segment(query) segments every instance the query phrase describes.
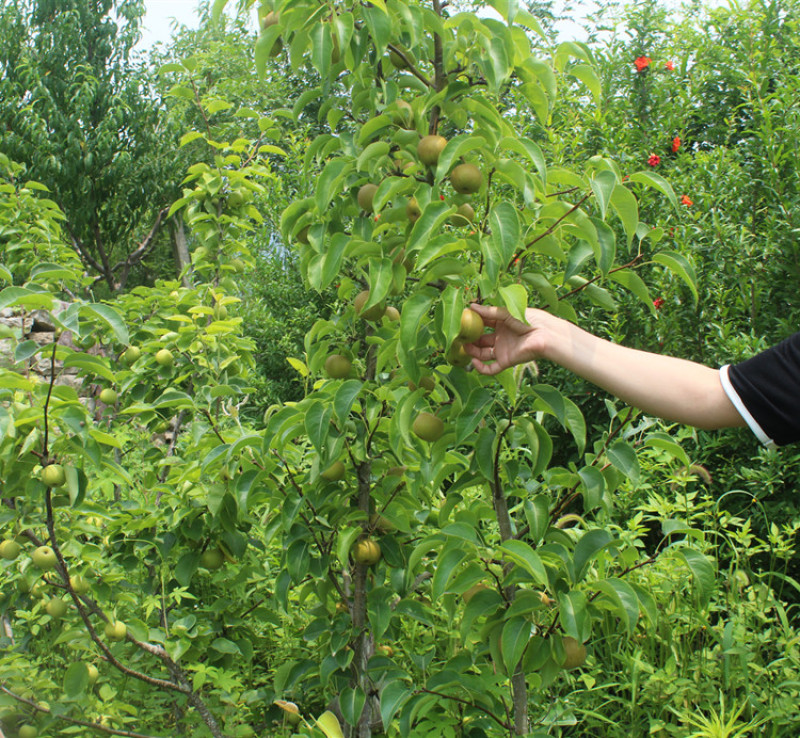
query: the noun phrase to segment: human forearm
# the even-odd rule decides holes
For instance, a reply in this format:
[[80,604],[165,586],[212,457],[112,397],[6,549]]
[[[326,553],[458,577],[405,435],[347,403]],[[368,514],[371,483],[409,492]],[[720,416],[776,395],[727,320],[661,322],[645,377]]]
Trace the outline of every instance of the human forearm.
[[547,340],[541,356],[568,369],[626,402],[654,416],[707,429],[743,426],[744,422],[723,390],[717,370],[690,361],[632,349],[599,338],[562,319],[554,318],[552,323],[548,318]]

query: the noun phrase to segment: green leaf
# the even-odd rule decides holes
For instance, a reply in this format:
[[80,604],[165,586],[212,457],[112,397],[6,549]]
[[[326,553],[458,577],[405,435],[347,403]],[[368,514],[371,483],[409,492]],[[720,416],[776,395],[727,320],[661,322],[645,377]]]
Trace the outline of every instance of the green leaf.
[[448,285],[442,292],[437,308],[437,316],[441,316],[441,328],[444,335],[445,343],[449,346],[456,337],[460,329],[461,318],[465,304],[463,291],[452,285]]
[[694,549],[683,547],[676,550],[677,554],[682,558],[692,573],[694,588],[702,607],[707,605],[714,590],[715,580],[715,572],[713,564],[705,555]]
[[[254,48],[254,58],[257,75],[262,79],[265,77],[267,68],[270,62],[272,51],[280,36],[282,30],[280,25],[276,24],[263,30],[259,35]],[[193,92],[189,100],[195,97]]]
[[333,50],[333,40],[330,29],[330,24],[317,22],[313,25],[310,32],[311,44],[311,62],[322,78],[326,78],[330,69]]
[[349,561],[349,554],[354,544],[363,533],[363,529],[359,526],[340,532],[337,541],[337,557],[344,568],[347,568]]
[[120,449],[122,448],[122,446],[115,436],[93,428],[89,428],[89,435],[96,441],[102,445]]
[[345,422],[355,399],[359,393],[362,387],[362,382],[355,379],[350,379],[343,382],[337,390],[334,399],[334,411],[341,424]]
[[595,466],[586,466],[578,471],[578,474],[581,479],[582,491],[584,498],[584,509],[588,511],[595,508],[601,504],[605,493],[606,487],[605,478],[601,472]]
[[595,586],[606,595],[611,611],[615,613],[623,623],[628,633],[632,632],[638,620],[639,614],[639,600],[633,589],[625,582],[616,578],[610,578],[596,582]]
[[651,312],[655,312],[651,295],[646,284],[636,272],[630,269],[624,269],[619,271],[615,271],[609,274],[609,278],[626,288],[642,302]]
[[66,669],[63,679],[63,690],[68,699],[73,699],[85,693],[89,686],[89,674],[87,666],[82,662],[73,663]]
[[592,63],[584,43],[569,42],[563,42],[557,47],[554,61],[554,65],[558,71],[564,71],[566,64],[570,58],[575,58],[588,64]]
[[117,341],[124,345],[128,345],[130,342],[128,331],[122,316],[113,308],[107,305],[96,303],[86,303],[81,306],[81,315],[88,313],[97,318],[109,326],[113,332]]
[[336,158],[327,163],[324,168],[316,183],[315,200],[316,206],[320,213],[325,211],[333,198],[341,189],[341,184],[343,179],[353,168],[354,164],[351,159],[340,158]]
[[375,193],[373,201],[373,209],[376,213],[380,211],[394,198],[400,194],[414,190],[417,184],[416,180],[411,177],[386,177],[381,183]]
[[350,243],[350,237],[344,233],[334,233],[323,256],[323,263],[321,272],[319,276],[319,282],[316,288],[320,292],[327,288],[341,273],[341,267],[347,247]]
[[475,430],[491,409],[494,399],[493,395],[487,389],[479,387],[472,389],[464,406],[457,416],[455,424],[457,445],[463,443]]
[[[427,287],[415,293],[404,302],[401,314],[400,343],[408,357],[412,358],[411,354],[417,345],[417,341],[420,336],[420,325],[427,316],[434,302],[438,298],[439,292],[431,287]],[[418,371],[412,371],[407,362],[401,361],[404,368],[414,379],[418,379]]]
[[559,620],[566,635],[571,636],[582,643],[588,634],[589,625],[588,602],[586,595],[582,591],[573,590],[566,593],[558,593],[558,612]]
[[526,157],[536,168],[541,186],[542,192],[545,188],[547,169],[546,162],[542,151],[538,144],[529,139],[515,136],[509,136],[501,140],[497,146],[501,149],[505,149],[514,151]]
[[550,524],[550,512],[549,507],[550,501],[548,495],[537,495],[535,498],[526,500],[523,506],[525,517],[530,530],[528,536],[533,541],[537,543],[542,540]]
[[382,301],[388,294],[393,282],[393,264],[391,259],[384,257],[382,258],[369,258],[369,273],[368,286],[370,295],[368,301],[364,306],[364,310]]
[[343,717],[348,724],[352,725],[356,725],[362,713],[366,700],[366,696],[360,687],[344,687],[339,696],[339,702]]
[[520,284],[510,284],[499,288],[500,295],[506,307],[512,316],[526,324],[525,312],[528,304],[528,295],[524,286]]
[[445,202],[439,201],[433,201],[427,205],[419,218],[414,225],[408,239],[406,250],[408,254],[423,247],[433,235],[439,231],[441,227],[452,212],[452,207]]
[[199,555],[194,552],[187,552],[179,560],[175,568],[174,573],[176,579],[181,586],[188,586],[194,574],[197,570],[199,563]]
[[51,293],[46,293],[34,292],[25,288],[19,287],[7,287],[0,292],[0,310],[17,305],[23,305],[31,307],[39,307],[45,309],[50,309],[53,305],[53,297]]
[[211,12],[211,18],[214,23],[218,22],[228,1],[229,0],[214,0]]
[[575,577],[574,585],[580,582],[584,577],[592,559],[610,543],[614,539],[607,530],[597,528],[590,530],[583,534],[574,549],[573,558]]
[[437,561],[436,570],[433,577],[431,588],[431,600],[435,602],[445,593],[447,586],[459,567],[465,560],[468,556],[467,552],[460,548],[452,547],[441,553]]
[[447,175],[455,161],[470,151],[480,148],[486,145],[486,140],[482,137],[469,134],[461,134],[450,139],[441,153],[437,165],[435,176],[436,182],[440,181]]
[[359,133],[358,144],[362,146],[373,138],[377,133],[394,124],[392,116],[385,114],[381,114],[371,119],[361,127]]
[[359,156],[356,162],[356,169],[360,172],[367,171],[366,164],[374,160],[388,155],[391,149],[390,143],[384,141],[376,141],[366,146]]
[[481,240],[484,248],[485,271],[492,290],[500,275],[507,268],[520,244],[520,225],[517,210],[510,202],[502,201],[492,208],[489,217],[489,223],[491,230],[490,238]]
[[601,100],[602,94],[601,84],[599,79],[593,68],[587,65],[576,65],[569,68],[569,74],[574,76],[586,85],[594,99],[596,104]]
[[669,182],[661,176],[653,172],[647,171],[640,171],[629,175],[629,181],[633,182],[637,182],[659,191],[668,197],[673,207],[677,209],[678,205],[677,199],[673,189]]
[[691,466],[690,460],[685,450],[675,441],[671,437],[664,433],[655,433],[646,437],[644,443],[646,447],[656,448],[681,461],[687,468]]
[[655,625],[659,620],[658,606],[654,597],[651,593],[632,581],[630,585],[635,592],[639,600],[640,610],[647,618],[650,625]]
[[108,367],[108,360],[103,357],[75,352],[66,357],[63,364],[67,368],[78,368],[97,376],[101,377],[112,383],[116,381],[115,373]]
[[501,637],[501,654],[508,674],[513,674],[532,635],[532,626],[530,621],[522,616],[511,619],[504,624]]
[[474,457],[480,472],[487,480],[492,481],[494,478],[494,445],[497,435],[493,428],[485,427],[480,430],[474,449]]
[[692,266],[683,255],[676,252],[659,252],[652,256],[652,261],[665,266],[677,276],[682,279],[689,288],[693,296],[696,304],[698,300],[697,283],[696,274]]
[[[330,711],[326,711],[317,719],[316,726],[318,728],[325,734],[326,738],[345,738],[338,719],[335,714]],[[383,700],[381,700],[381,705],[383,709]]]
[[492,36],[489,42],[488,47],[484,47],[485,53],[481,55],[482,67],[490,89],[496,92],[505,83],[510,73],[509,56],[505,40],[497,36]]
[[634,238],[639,221],[638,208],[638,204],[635,197],[625,186],[618,184],[614,189],[610,201],[612,207],[620,218],[627,237],[628,246],[630,247]]
[[394,679],[385,683],[380,694],[380,703],[381,717],[385,732],[389,733],[389,727],[394,716],[403,706],[413,694],[413,690],[404,683],[398,679]]
[[639,480],[640,471],[638,459],[634,450],[628,443],[620,440],[614,443],[607,451],[608,458],[614,467],[618,469],[630,479],[635,485]]
[[617,177],[612,171],[604,170],[597,173],[595,177],[591,180],[591,186],[600,210],[601,218],[605,219],[608,206],[611,200],[613,192],[617,185]]
[[241,652],[238,646],[232,641],[226,638],[218,637],[211,644],[212,649],[220,653],[231,655],[241,655]]
[[309,405],[305,411],[304,422],[304,426],[309,439],[318,453],[322,454],[330,428],[332,412],[332,408],[319,400],[314,400]]
[[543,563],[538,553],[526,542],[519,540],[508,540],[501,545],[499,550],[505,554],[507,558],[525,570],[532,578],[536,583],[546,588],[549,586],[549,579]]
[[36,265],[31,269],[30,278],[31,281],[35,280],[41,282],[45,282],[49,280],[54,281],[64,279],[70,280],[76,278],[76,273],[72,270],[57,264],[43,262]]

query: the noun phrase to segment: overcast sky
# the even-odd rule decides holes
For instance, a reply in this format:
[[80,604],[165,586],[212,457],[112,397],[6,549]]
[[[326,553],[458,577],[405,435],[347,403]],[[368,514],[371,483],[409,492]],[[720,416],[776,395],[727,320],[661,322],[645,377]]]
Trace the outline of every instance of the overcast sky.
[[143,24],[143,37],[140,43],[140,48],[147,48],[157,42],[166,42],[170,40],[173,19],[179,23],[192,27],[197,27],[198,19],[196,8],[198,4],[197,0],[145,0],[146,12]]
[[[192,27],[198,27],[198,16],[196,12],[198,0],[145,0],[146,12],[143,26],[143,37],[138,48],[145,49],[157,42],[168,42],[171,36],[172,25],[173,21]],[[560,38],[564,40],[586,38],[578,23],[571,23],[564,21],[559,25]],[[704,5],[709,6],[717,6],[726,4],[725,0],[705,0]],[[591,7],[596,4],[591,0],[580,0],[572,5]],[[677,7],[681,0],[671,0],[670,4]],[[236,0],[228,0],[231,6],[235,6]]]
[[[198,0],[145,0],[146,13],[143,24],[143,36],[138,48],[145,49],[158,42],[168,42],[170,38],[174,21],[190,27],[198,27],[198,16],[196,12]],[[569,29],[574,34],[580,35],[580,30],[577,26]],[[235,5],[236,0],[228,0],[231,6]],[[562,34],[568,29],[563,28]]]

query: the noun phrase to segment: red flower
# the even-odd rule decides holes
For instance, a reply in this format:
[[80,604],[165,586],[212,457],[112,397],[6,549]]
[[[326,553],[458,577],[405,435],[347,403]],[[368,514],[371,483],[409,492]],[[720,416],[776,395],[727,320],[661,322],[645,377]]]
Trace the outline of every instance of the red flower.
[[637,72],[641,72],[649,66],[652,61],[650,57],[646,56],[640,56],[634,60],[634,65],[636,66]]
[[654,300],[653,301],[653,306],[658,310],[662,308],[665,303],[664,299],[659,297]]
[[681,139],[677,136],[673,138],[672,145],[672,151],[673,153],[677,153],[681,145]]
[[659,156],[655,153],[651,153],[647,161],[648,165],[655,167],[659,165],[661,160]]
[[687,206],[691,206],[693,205],[693,201],[686,195],[682,195],[681,200],[681,204]]
[[674,69],[674,64],[672,60],[665,62],[665,66],[666,70],[671,71],[675,70]]

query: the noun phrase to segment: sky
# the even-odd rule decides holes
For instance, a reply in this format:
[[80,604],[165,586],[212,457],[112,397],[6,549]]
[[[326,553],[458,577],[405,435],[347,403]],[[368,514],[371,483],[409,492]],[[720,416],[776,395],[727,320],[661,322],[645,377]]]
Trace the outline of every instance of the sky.
[[[191,27],[198,27],[198,16],[195,11],[199,0],[145,0],[146,13],[143,25],[143,35],[139,47],[143,51],[158,42],[168,42],[171,35],[172,23],[176,20],[181,24]],[[574,26],[562,28],[562,34],[567,35],[571,32],[573,37],[582,33],[576,23]],[[229,0],[229,3],[233,6],[237,0]]]
[[138,48],[145,49],[157,42],[166,42],[170,40],[173,19],[184,25],[197,28],[198,22],[198,17],[196,13],[197,0],[145,0],[146,13],[143,24],[143,36]]
[[[145,50],[157,42],[169,42],[173,20],[190,27],[197,27],[199,19],[196,10],[198,0],[145,0],[146,14],[144,20],[143,36],[139,46],[140,50]],[[559,30],[561,40],[574,39],[579,39],[585,36],[579,24],[563,22]],[[579,0],[572,6],[595,6],[593,0]],[[725,4],[725,0],[705,0],[705,5],[716,6]],[[236,0],[228,0],[231,6],[235,5]],[[678,2],[674,0],[673,3],[677,8]]]

